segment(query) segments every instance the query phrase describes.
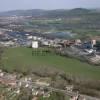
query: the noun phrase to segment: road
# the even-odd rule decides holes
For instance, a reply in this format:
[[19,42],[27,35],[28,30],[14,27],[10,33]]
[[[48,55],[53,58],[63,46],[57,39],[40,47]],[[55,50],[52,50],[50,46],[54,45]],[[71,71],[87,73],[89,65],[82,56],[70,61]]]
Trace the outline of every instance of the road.
[[[70,96],[74,96],[78,94],[74,92],[68,92],[68,91],[55,88],[51,87],[47,87],[48,89],[52,89],[52,91],[60,92],[66,94],[66,95],[72,97]],[[85,98],[87,100],[100,100],[99,98],[91,97],[92,96],[82,95],[80,93],[80,100],[83,98]]]
[[[67,96],[71,97],[72,96],[76,96],[78,94],[74,92],[69,92],[66,90],[64,90],[56,88],[49,86],[43,86],[44,87],[45,87],[50,90],[57,92],[59,92],[63,93]],[[82,100],[82,98],[85,98],[87,100],[100,100],[99,98],[89,96],[80,94],[80,99],[78,100]],[[38,86],[43,87],[40,85],[39,85],[34,82],[33,83],[34,86]]]

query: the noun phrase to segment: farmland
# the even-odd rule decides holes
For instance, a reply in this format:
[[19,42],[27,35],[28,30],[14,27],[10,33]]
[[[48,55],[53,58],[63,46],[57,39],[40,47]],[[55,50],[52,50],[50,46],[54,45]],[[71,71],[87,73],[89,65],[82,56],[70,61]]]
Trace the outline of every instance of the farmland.
[[42,56],[44,55],[32,55],[32,49],[30,48],[18,47],[16,48],[7,48],[4,52],[2,59],[2,66],[1,66],[2,68],[7,70],[8,71],[18,70],[22,71],[33,70],[39,67],[40,69],[40,67],[45,68],[43,67],[49,68],[53,68],[61,70],[66,72],[66,73],[78,76],[81,76],[85,78],[85,77],[89,78],[100,79],[100,74],[99,65],[98,67],[87,64],[88,63],[81,62],[75,59],[64,57],[60,57],[62,56],[52,54],[46,55]]

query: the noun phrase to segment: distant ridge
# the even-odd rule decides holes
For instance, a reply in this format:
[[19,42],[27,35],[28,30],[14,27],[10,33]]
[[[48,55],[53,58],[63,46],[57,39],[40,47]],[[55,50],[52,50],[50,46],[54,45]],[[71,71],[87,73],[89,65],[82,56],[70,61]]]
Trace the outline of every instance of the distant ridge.
[[16,16],[14,15],[19,16],[26,16],[39,15],[44,12],[44,10],[38,9],[32,9],[30,10],[16,10],[3,12],[0,13],[0,16]]
[[69,11],[72,13],[76,13],[80,14],[83,13],[81,14],[86,13],[90,13],[90,10],[89,9],[81,8],[76,8]]
[[[50,10],[44,10],[38,9],[24,10],[16,10],[12,11],[2,12],[1,11],[0,16],[26,16],[41,17],[54,17],[52,18],[61,17],[73,16],[71,15],[75,16],[74,15],[76,16],[86,14],[91,14],[91,10],[89,9],[80,8],[77,8],[69,10],[64,9]],[[98,12],[93,12],[96,13]]]
[[80,12],[78,11],[85,12],[89,12],[91,10],[84,8],[76,8],[69,11],[73,11],[74,12],[75,11]]

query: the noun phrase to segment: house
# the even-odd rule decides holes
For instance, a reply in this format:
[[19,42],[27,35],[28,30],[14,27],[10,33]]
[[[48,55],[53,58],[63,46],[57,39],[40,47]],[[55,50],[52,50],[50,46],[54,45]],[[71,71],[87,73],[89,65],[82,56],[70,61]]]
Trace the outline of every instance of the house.
[[50,44],[48,40],[42,40],[41,43],[43,46],[50,46]]
[[0,83],[6,85],[7,86],[16,87],[17,83],[16,80],[8,79],[4,78],[0,78]]
[[39,46],[39,42],[37,41],[32,41],[32,48],[37,49]]
[[91,37],[87,40],[91,42],[93,48],[97,43],[98,42],[100,42],[100,36],[93,36],[95,37]]
[[93,39],[91,40],[92,46],[93,48],[95,44],[96,45],[97,40]]
[[66,88],[67,92],[72,92],[74,87],[73,85],[67,85]]
[[76,39],[75,41],[75,45],[76,45],[80,46],[82,42],[80,39]]
[[50,84],[44,81],[37,80],[35,83],[40,86],[50,86]]
[[[16,87],[17,85],[16,75],[12,74],[13,75],[5,73],[1,78],[0,76],[0,83],[6,85],[7,86]],[[1,74],[2,74],[2,73],[1,72]]]
[[76,42],[72,40],[64,40],[58,43],[61,45],[63,45],[61,46],[65,48],[70,46],[74,44]]
[[33,38],[33,36],[27,36],[28,41],[29,40]]
[[6,42],[0,42],[0,44],[6,47],[12,46],[16,44],[12,41],[8,41]]
[[91,41],[85,41],[82,45],[83,49],[92,49],[93,47]]
[[3,77],[4,75],[4,71],[3,73],[1,69],[0,72],[0,77]]

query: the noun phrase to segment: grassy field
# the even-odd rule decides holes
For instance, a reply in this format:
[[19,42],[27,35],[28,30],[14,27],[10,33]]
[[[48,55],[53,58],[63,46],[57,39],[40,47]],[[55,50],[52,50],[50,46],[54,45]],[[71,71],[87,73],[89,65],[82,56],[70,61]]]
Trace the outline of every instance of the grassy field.
[[33,55],[32,57],[32,49],[30,48],[24,48],[21,47],[17,48],[10,48],[6,49],[3,55],[2,59],[3,67],[9,71],[11,71],[15,69],[20,69],[22,71],[31,70],[32,68],[32,70],[38,67],[48,67],[55,68],[63,70],[67,73],[84,77],[93,78],[100,79],[100,68],[95,66],[90,65],[79,61],[78,60],[69,58],[63,57],[56,55],[52,54],[43,56],[39,55]]

